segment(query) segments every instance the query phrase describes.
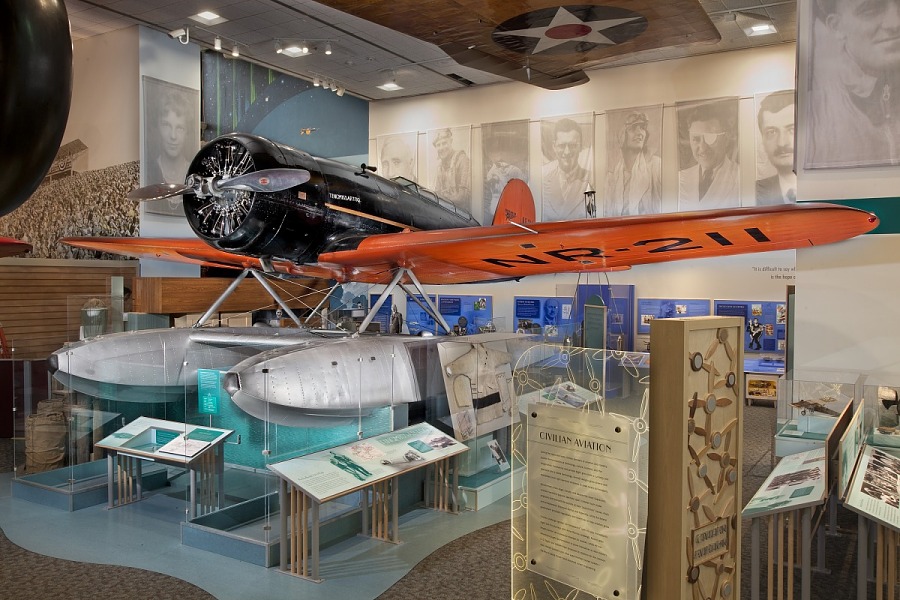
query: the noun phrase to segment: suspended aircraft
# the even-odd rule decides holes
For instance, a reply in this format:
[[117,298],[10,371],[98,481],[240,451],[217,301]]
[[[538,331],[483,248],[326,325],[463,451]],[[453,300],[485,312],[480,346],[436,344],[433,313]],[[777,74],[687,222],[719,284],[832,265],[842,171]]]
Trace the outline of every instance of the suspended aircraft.
[[[0,81],[4,87],[0,98],[0,217],[11,212],[29,198],[44,178],[57,152],[65,130],[70,106],[72,82],[72,46],[67,15],[63,0],[0,0]],[[30,244],[9,238],[0,238],[0,257],[23,253],[31,249]]]
[[[329,279],[340,283],[352,281],[387,285],[378,302],[383,302],[396,286],[414,285],[425,302],[432,304],[422,285],[499,281],[550,273],[611,271],[648,263],[799,248],[836,242],[871,231],[879,223],[875,214],[839,205],[812,203],[536,223],[534,202],[526,183],[513,179],[503,190],[491,225],[481,225],[472,215],[408,179],[383,179],[365,164],[357,167],[323,158],[254,135],[235,133],[218,137],[204,146],[193,159],[184,184],[150,185],[128,195],[134,200],[156,200],[182,194],[185,215],[197,238],[63,238],[68,245],[115,254]],[[433,305],[425,307],[442,326],[446,325]]]

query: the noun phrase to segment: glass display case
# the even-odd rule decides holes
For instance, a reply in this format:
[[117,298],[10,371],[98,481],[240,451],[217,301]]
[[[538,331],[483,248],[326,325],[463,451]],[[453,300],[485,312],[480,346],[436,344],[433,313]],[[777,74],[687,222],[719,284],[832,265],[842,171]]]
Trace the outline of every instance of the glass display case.
[[775,439],[775,457],[781,457],[822,447],[837,422],[838,417],[849,406],[852,411],[862,397],[865,375],[849,372],[805,370],[790,372],[777,382],[777,417]]
[[754,401],[765,401],[774,404],[777,399],[777,382],[785,373],[785,362],[782,356],[757,356],[744,359],[745,385],[745,400],[748,405],[752,405]]

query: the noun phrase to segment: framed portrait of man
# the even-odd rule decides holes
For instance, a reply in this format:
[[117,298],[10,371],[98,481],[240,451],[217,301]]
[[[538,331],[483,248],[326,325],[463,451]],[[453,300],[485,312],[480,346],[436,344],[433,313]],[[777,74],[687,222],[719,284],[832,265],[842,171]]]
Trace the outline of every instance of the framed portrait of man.
[[484,177],[483,186],[484,211],[482,224],[490,224],[493,219],[500,195],[509,180],[515,178],[529,182],[529,120],[517,120],[482,124],[482,156]]
[[756,205],[775,205],[796,202],[797,179],[795,169],[795,90],[783,90],[755,95],[756,176],[755,195]]
[[594,174],[593,157],[594,117],[591,113],[541,120],[541,151],[542,157],[541,182],[541,221],[555,221],[579,219],[594,215],[589,215],[585,205],[585,192],[587,188],[593,189]]
[[379,175],[388,179],[392,179],[396,177],[402,177],[414,182],[418,182],[417,144],[418,132],[407,132],[376,137],[376,148],[377,152],[376,161]]
[[[190,164],[200,147],[200,94],[198,90],[146,76],[142,76],[143,118],[143,138],[140,168],[142,186],[163,183],[181,184],[185,181]],[[181,195],[166,199],[146,202],[145,210],[150,213],[184,217]]]
[[471,211],[472,199],[471,138],[471,126],[435,129],[427,131],[427,143],[428,187],[442,198],[467,211]]
[[678,211],[689,211],[737,207],[741,205],[740,188],[739,131],[738,127],[739,99],[734,97],[701,101],[676,103],[679,138],[679,186]]
[[663,116],[663,105],[641,107],[607,111],[607,165],[606,182],[602,198],[603,216],[614,217],[641,214],[653,214],[661,212],[661,179],[662,163],[660,154]]
[[900,44],[896,43],[896,6],[894,2],[867,3],[862,0],[814,0],[798,5],[809,12],[797,21],[806,23],[810,40],[806,73],[805,105],[806,145],[804,167],[808,169],[842,167],[900,165],[900,88]]

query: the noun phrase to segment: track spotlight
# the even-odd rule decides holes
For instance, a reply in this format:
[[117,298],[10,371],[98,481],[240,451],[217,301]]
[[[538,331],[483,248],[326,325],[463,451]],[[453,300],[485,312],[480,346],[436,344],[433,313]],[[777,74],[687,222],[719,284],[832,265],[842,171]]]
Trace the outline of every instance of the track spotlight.
[[335,82],[333,81],[331,81],[329,87],[331,91],[337,91],[337,86]]
[[306,54],[310,51],[309,50],[308,44],[304,41],[305,42],[302,42],[300,47],[302,54]]
[[331,55],[332,53],[332,48],[330,42],[326,42],[325,49],[325,54],[327,55]]
[[231,52],[231,56],[237,58],[235,57],[239,57],[239,51],[237,43],[235,43]]
[[313,84],[315,87],[319,87],[320,85],[320,80],[316,75],[313,80]]
[[345,92],[345,88],[341,86],[339,86],[336,92],[337,96],[343,96]]
[[222,42],[221,37],[217,36],[216,35],[214,42],[214,48],[217,52],[222,50]]
[[276,40],[275,43],[275,51],[278,55],[283,53],[283,48],[282,43],[280,40]]

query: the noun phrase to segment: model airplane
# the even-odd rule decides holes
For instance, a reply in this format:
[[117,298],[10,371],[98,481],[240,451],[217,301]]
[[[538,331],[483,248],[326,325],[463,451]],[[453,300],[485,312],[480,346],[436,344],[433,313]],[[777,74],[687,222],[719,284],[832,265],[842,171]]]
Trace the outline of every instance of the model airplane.
[[30,251],[32,247],[30,244],[19,240],[4,237],[0,237],[0,258],[24,253]]
[[818,412],[830,416],[836,417],[841,414],[825,405],[836,401],[836,399],[832,397],[824,397],[819,399],[809,400],[801,400],[790,403],[795,407],[801,409],[801,414],[814,413]]
[[436,45],[461,65],[550,89],[562,89],[589,81],[584,70],[629,53],[675,46],[718,42],[722,37],[698,0],[673,0],[663,3],[641,2],[637,0],[619,0],[612,5],[593,1],[561,6],[558,2],[539,0],[516,2],[485,0],[431,4],[424,11],[420,2],[377,0],[320,0],[323,4]]
[[492,225],[481,226],[470,214],[406,179],[384,180],[366,166],[356,167],[322,158],[256,136],[234,133],[217,138],[202,148],[190,165],[186,183],[150,186],[134,191],[131,198],[150,200],[182,194],[187,219],[199,239],[64,238],[66,244],[105,252],[222,267],[254,268],[288,274],[386,285],[395,279],[430,284],[451,284],[505,280],[540,274],[617,270],[640,264],[796,248],[837,242],[870,231],[879,224],[876,215],[844,206],[815,203],[554,222],[535,222],[534,202],[526,183],[513,179],[502,193]]
[[[72,46],[65,4],[62,0],[39,2],[35,0],[0,0],[0,14],[4,15],[0,27],[0,78],[4,85],[0,103],[0,153],[0,217],[11,212],[28,199],[44,178],[57,152],[67,124],[72,84]],[[31,245],[11,238],[0,238],[0,257],[11,256],[31,250]],[[13,144],[8,141],[26,139],[28,144]]]

